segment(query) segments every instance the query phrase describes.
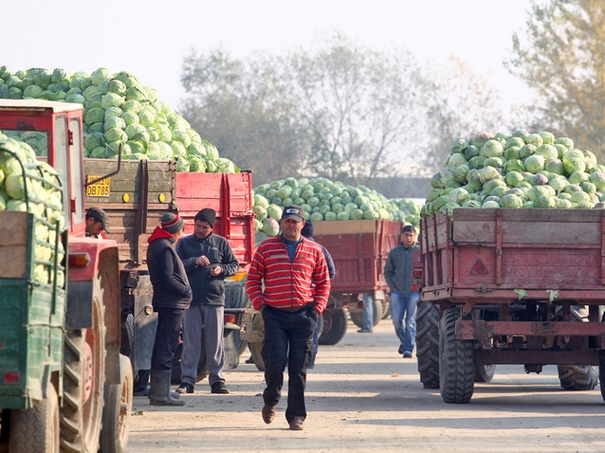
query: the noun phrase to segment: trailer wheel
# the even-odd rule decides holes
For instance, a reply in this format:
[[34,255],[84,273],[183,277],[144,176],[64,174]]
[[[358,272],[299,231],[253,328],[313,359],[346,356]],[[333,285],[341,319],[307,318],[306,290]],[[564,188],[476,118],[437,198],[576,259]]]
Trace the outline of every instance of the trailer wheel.
[[[377,325],[383,317],[383,300],[377,299],[379,300],[373,300],[373,326]],[[353,323],[358,327],[363,327],[363,315],[362,311],[356,311],[349,311],[350,317]]]
[[323,313],[324,321],[323,329],[319,337],[318,342],[321,345],[334,345],[343,339],[346,333],[348,320],[347,319],[345,308],[338,308],[331,310],[327,310]]
[[557,365],[561,387],[566,390],[592,390],[596,387],[597,381],[597,372],[596,367],[589,366],[569,365]]
[[475,373],[474,382],[487,383],[491,382],[495,373],[496,365],[475,365]]
[[129,423],[132,410],[134,381],[133,377],[132,366],[129,358],[124,355],[120,354],[120,384],[105,385],[105,404],[103,410],[103,426],[100,437],[100,451],[104,453],[126,453],[129,434]]
[[382,302],[382,319],[388,319],[390,316],[390,300],[389,298],[385,298]]
[[10,420],[10,425],[9,444],[8,451],[13,452],[44,453],[59,453],[59,409],[58,396],[56,390],[52,384],[49,387],[47,397],[35,403],[33,407],[29,409],[15,409],[11,411]]
[[105,337],[104,308],[102,301],[102,291],[97,278],[94,283],[92,307],[92,328],[67,330],[65,337],[63,386],[64,392],[61,414],[61,448],[63,452],[76,453],[84,452],[89,453],[97,452],[99,445],[99,439],[101,428],[105,373]]
[[[262,342],[248,342],[250,349],[252,358],[256,367],[260,371],[264,371],[266,370],[263,358],[262,357]],[[252,324],[252,330],[260,332],[264,337],[264,321],[260,312],[254,316]]]
[[421,301],[418,305],[416,321],[417,328],[416,335],[416,353],[420,380],[423,384],[424,388],[435,389],[439,388],[439,308],[428,302]]
[[454,307],[445,311],[439,325],[439,360],[440,392],[443,399],[446,403],[468,403],[472,396],[474,388],[475,367],[474,360],[474,349],[472,341],[455,339],[455,325],[460,313],[459,308]]

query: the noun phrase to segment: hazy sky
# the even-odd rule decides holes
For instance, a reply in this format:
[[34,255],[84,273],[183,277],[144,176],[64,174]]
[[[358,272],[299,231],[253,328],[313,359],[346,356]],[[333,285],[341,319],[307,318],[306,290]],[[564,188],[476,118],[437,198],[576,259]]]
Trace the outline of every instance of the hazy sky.
[[489,75],[494,84],[511,97],[523,91],[522,84],[503,68],[502,61],[511,56],[512,34],[524,30],[531,0],[309,0],[301,1],[279,0],[174,0],[170,1],[144,0],[33,0],[19,3],[13,0],[3,8],[0,44],[0,65],[5,65],[12,71],[34,67],[56,68],[61,67],[71,72],[82,70],[91,72],[99,67],[105,67],[114,72],[126,70],[136,75],[143,84],[157,88],[162,99],[177,108],[185,93],[180,84],[181,64],[192,49],[203,51],[221,46],[241,58],[256,50],[279,52],[294,46],[305,46],[318,36],[337,29],[360,43],[379,50],[393,44],[404,45],[418,58],[428,58],[444,63],[449,54],[455,53],[467,62],[477,74]]

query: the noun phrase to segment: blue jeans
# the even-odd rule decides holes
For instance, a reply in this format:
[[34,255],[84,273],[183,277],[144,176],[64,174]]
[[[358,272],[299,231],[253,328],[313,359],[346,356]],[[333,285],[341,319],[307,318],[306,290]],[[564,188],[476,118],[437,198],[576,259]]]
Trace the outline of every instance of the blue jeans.
[[368,294],[363,294],[362,297],[364,305],[362,317],[362,328],[367,329],[371,331],[373,330],[373,298]]
[[[403,347],[403,351],[411,353],[415,347],[416,324],[416,317],[417,305],[419,298],[419,292],[411,292],[405,296],[398,290],[394,290],[390,295],[391,314],[392,320],[395,328],[395,332]],[[403,323],[405,317],[405,327]]]

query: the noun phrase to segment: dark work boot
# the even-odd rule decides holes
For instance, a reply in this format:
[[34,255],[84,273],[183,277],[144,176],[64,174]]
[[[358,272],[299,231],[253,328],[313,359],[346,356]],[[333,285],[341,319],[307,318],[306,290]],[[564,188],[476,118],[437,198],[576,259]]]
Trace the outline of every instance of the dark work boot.
[[181,400],[173,396],[178,394],[170,391],[171,370],[157,370],[151,369],[151,385],[149,397],[151,405],[158,406],[182,406],[186,404]]

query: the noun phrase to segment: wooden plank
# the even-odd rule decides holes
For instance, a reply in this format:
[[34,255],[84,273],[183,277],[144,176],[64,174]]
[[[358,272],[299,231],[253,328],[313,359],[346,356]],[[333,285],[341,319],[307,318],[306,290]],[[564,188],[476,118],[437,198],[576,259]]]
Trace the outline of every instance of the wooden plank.
[[[516,221],[502,220],[502,244],[514,243],[523,244],[601,244],[600,224],[583,222],[569,221],[562,223],[547,223],[531,221]],[[453,240],[457,243],[492,243],[496,241],[496,226],[495,221],[481,221],[462,220],[453,222]]]
[[366,233],[373,233],[377,231],[378,227],[376,220],[351,220],[341,221],[322,221],[313,223],[314,231],[314,235],[330,235],[343,234]]
[[26,272],[27,256],[26,258],[27,246],[25,245],[2,245],[0,248],[0,278],[5,278],[12,279],[23,278],[27,277]]
[[28,241],[28,222],[31,217],[30,213],[17,211],[0,211],[0,278],[26,278],[28,261],[27,257]]
[[[598,222],[605,213],[601,210],[573,209],[498,209],[501,211],[503,220],[508,221],[537,222],[544,222],[565,223],[570,221],[591,223]],[[460,208],[453,210],[453,216],[454,222],[459,221],[488,221],[494,218],[496,209],[481,209]]]
[[[600,250],[567,250],[553,249],[539,252],[531,249],[504,249],[502,257],[502,280],[501,285],[497,285],[496,262],[495,249],[486,248],[454,248],[458,253],[458,258],[455,264],[459,277],[457,283],[463,286],[477,287],[482,284],[495,287],[530,288],[540,288],[555,289],[562,285],[600,285]],[[487,273],[473,273],[474,265],[479,261]]]
[[[15,245],[27,245],[27,235],[28,213],[17,211],[0,211],[0,246]],[[1,260],[6,261],[3,256]]]

